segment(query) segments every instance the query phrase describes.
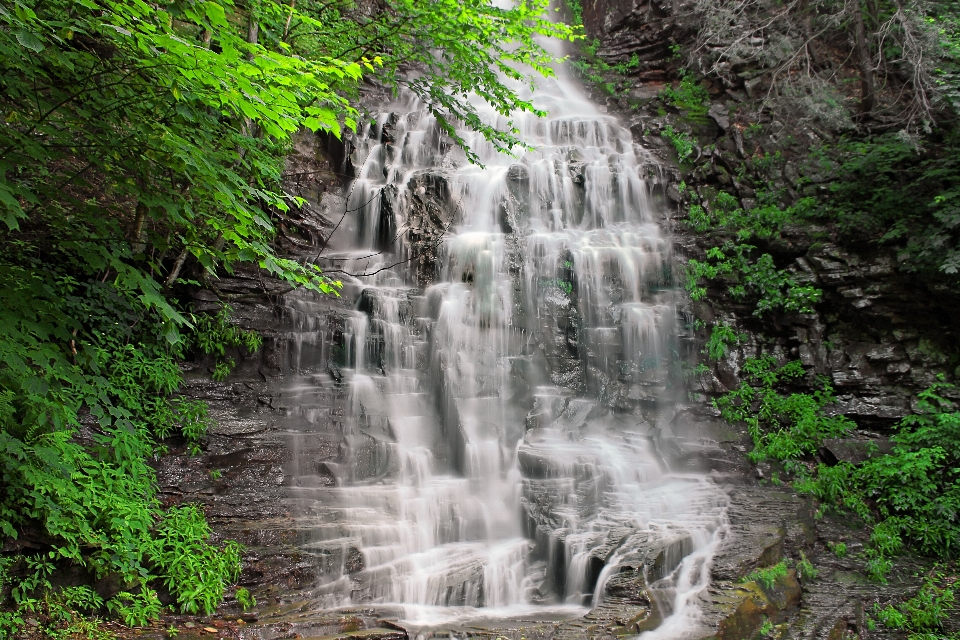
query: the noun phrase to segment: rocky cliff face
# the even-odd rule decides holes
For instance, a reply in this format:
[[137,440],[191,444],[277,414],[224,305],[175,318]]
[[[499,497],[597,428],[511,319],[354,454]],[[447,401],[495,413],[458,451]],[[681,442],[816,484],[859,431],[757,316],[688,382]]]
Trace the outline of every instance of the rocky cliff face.
[[636,55],[640,64],[636,72],[637,79],[642,82],[664,82],[671,78],[671,67],[675,66],[674,46],[690,37],[690,21],[684,18],[691,10],[693,3],[689,0],[586,0],[582,5],[584,26],[588,37],[598,39],[602,42],[601,56],[611,61],[625,61]]

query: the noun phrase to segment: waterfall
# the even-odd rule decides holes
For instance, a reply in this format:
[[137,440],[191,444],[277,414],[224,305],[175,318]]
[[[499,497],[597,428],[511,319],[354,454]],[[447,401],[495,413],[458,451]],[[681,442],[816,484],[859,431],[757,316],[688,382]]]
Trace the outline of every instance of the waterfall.
[[[307,294],[292,295],[291,312],[299,326],[292,358],[286,423],[299,445],[289,499],[299,515],[302,551],[316,561],[318,606],[395,605],[403,622],[424,627],[524,616],[574,618],[604,604],[609,581],[633,561],[666,619],[656,637],[680,637],[696,625],[697,597],[708,582],[711,556],[725,529],[726,496],[706,475],[680,470],[674,455],[675,401],[683,394],[676,346],[678,294],[673,285],[671,242],[658,220],[655,191],[662,179],[660,166],[613,117],[600,113],[563,74],[540,85],[533,99],[548,117],[522,116],[515,123],[527,147],[506,156],[469,130],[460,131],[484,165],[470,165],[424,106],[404,95],[358,131],[348,150],[357,174],[341,202],[343,220],[317,264],[344,277],[342,307],[332,311]],[[660,551],[659,565],[643,564],[653,548]],[[507,125],[496,113],[481,113],[488,122]]]

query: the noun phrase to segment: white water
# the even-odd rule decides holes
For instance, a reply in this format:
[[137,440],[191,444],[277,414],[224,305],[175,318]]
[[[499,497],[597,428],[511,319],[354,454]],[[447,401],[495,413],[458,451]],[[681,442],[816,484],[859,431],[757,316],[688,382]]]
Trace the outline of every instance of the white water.
[[[670,283],[671,244],[657,223],[651,189],[660,169],[615,119],[599,112],[567,77],[542,83],[534,97],[548,118],[522,117],[516,122],[530,150],[506,157],[469,131],[461,131],[485,167],[468,165],[422,106],[409,98],[390,106],[358,134],[352,162],[361,168],[345,206],[348,212],[320,266],[375,276],[345,278],[344,297],[357,303],[338,320],[322,319],[310,299],[298,299],[301,342],[295,356],[303,375],[291,391],[299,402],[293,420],[301,432],[336,429],[340,440],[336,456],[324,458],[337,486],[312,481],[306,471],[291,491],[306,533],[302,548],[318,557],[318,600],[324,608],[366,604],[399,605],[406,623],[429,627],[526,617],[576,617],[602,602],[608,580],[626,563],[666,540],[682,540],[667,577],[647,576],[667,619],[643,638],[681,638],[697,627],[697,597],[708,583],[710,561],[724,530],[726,496],[703,475],[670,472],[671,462],[656,446],[671,437],[676,299]],[[433,213],[444,228],[432,284],[422,288],[408,217]],[[318,389],[340,389],[344,416],[335,419],[311,403]],[[321,339],[331,322],[342,326],[334,345]],[[336,386],[325,371],[332,367],[343,377]],[[363,561],[347,567],[352,549]],[[385,126],[395,142],[382,143]],[[433,195],[434,208],[420,206]]]

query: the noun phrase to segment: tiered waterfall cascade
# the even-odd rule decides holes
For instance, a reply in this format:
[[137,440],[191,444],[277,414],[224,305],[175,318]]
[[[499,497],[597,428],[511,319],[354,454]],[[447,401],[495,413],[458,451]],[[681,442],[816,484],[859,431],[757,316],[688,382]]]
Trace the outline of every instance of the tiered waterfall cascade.
[[[468,131],[460,131],[483,164],[470,165],[423,105],[408,97],[388,106],[353,137],[349,163],[358,169],[335,232],[317,264],[344,279],[343,297],[353,307],[329,319],[308,295],[290,302],[299,337],[289,394],[296,398],[287,423],[302,443],[317,431],[336,436],[336,448],[315,459],[301,454],[289,494],[304,531],[301,549],[317,560],[319,606],[399,605],[403,620],[424,624],[524,615],[577,616],[604,601],[608,581],[630,562],[647,567],[645,579],[666,620],[661,632],[680,633],[695,619],[695,598],[708,580],[710,553],[724,532],[725,495],[706,476],[682,469],[670,455],[675,399],[678,395],[677,306],[670,242],[657,221],[653,192],[660,169],[615,118],[602,114],[567,80],[559,77],[538,88],[535,101],[548,117],[522,117],[516,123],[528,148],[508,156]],[[340,410],[317,411],[317,393],[340,394]]]

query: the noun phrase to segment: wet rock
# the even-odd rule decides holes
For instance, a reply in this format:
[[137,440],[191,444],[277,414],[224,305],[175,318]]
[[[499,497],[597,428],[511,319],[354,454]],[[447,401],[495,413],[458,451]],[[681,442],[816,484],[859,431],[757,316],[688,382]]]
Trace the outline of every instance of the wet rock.
[[405,195],[407,206],[406,212],[407,236],[412,253],[416,258],[413,262],[419,285],[425,286],[433,282],[440,270],[437,262],[439,245],[448,227],[453,221],[460,203],[450,201],[449,177],[443,170],[424,170],[416,173],[408,182],[408,189]]
[[850,438],[840,439],[834,438],[824,440],[818,451],[819,456],[827,465],[835,465],[841,462],[848,462],[852,464],[859,464],[870,458],[889,453],[893,450],[893,444],[888,438],[854,439]]
[[383,144],[394,144],[396,141],[396,126],[400,119],[396,113],[390,113],[380,128],[380,142]]
[[792,569],[785,578],[780,580],[773,588],[768,590],[756,583],[751,582],[740,585],[719,585],[709,590],[713,606],[727,612],[718,623],[715,638],[719,640],[739,640],[753,637],[766,620],[779,618],[786,610],[799,604],[801,596],[801,588]]
[[730,119],[728,113],[720,104],[715,103],[708,109],[708,114],[723,132],[730,128]]
[[390,611],[386,609],[381,610],[356,608],[334,612],[324,612],[317,607],[317,603],[306,600],[262,609],[258,619],[238,629],[238,637],[242,640],[279,640],[283,638],[311,638],[317,640],[349,640],[354,639],[377,640],[406,640],[410,637],[404,629],[390,620]]

